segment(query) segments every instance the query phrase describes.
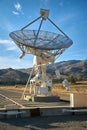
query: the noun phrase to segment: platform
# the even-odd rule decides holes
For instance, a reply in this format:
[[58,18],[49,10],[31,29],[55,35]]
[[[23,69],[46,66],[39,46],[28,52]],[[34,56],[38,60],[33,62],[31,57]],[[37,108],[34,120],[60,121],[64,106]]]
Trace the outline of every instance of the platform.
[[59,96],[55,96],[45,95],[39,95],[35,96],[31,95],[24,95],[24,100],[35,102],[57,102],[61,99],[60,98]]
[[[29,97],[25,96],[28,98],[28,100],[23,100],[20,99],[21,95],[21,93],[19,93],[16,91],[8,91],[5,89],[1,90],[0,90],[2,94],[0,94],[5,96],[1,96],[1,100],[0,107],[1,105],[0,112],[0,118],[15,118],[22,117],[20,118],[25,117],[42,116],[52,116],[74,114],[72,113],[79,114],[87,114],[87,103],[86,103],[82,101],[86,101],[87,95],[85,94],[63,94],[65,93],[58,94],[58,96],[40,96],[33,96],[28,95]],[[32,101],[33,100],[29,101],[29,99],[31,96],[34,100]],[[10,99],[10,100],[7,99],[11,98]],[[11,101],[15,100],[14,101],[14,102]],[[7,98],[4,98],[5,97]]]

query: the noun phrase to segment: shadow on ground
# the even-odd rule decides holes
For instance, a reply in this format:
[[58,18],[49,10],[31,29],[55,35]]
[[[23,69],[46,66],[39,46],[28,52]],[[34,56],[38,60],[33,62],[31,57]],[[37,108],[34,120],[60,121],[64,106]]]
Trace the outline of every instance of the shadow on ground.
[[2,129],[3,130],[63,130],[61,129],[66,130],[86,130],[87,128],[87,115],[64,115],[66,116],[62,115],[64,116],[59,116],[43,117],[29,117],[25,118],[7,119],[1,119],[0,122],[0,130]]

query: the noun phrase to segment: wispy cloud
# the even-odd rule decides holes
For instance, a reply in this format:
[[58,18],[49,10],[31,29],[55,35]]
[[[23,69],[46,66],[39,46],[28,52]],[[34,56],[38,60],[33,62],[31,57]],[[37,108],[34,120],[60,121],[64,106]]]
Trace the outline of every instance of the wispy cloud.
[[[9,39],[1,39],[0,37],[0,47],[3,48],[3,44],[5,49],[5,50],[3,55],[0,55],[0,69],[8,68],[12,67],[10,68],[25,68],[26,67],[27,68],[32,66],[32,60],[30,59],[29,61],[29,57],[27,60],[26,57],[23,59],[19,59],[19,55],[21,52],[21,50],[17,47],[15,43]],[[11,50],[12,52],[11,51],[12,54],[13,55],[9,55],[8,51],[9,53]],[[16,53],[18,56],[17,58],[15,55]]]
[[7,56],[9,57],[5,56],[0,56],[0,69],[8,68],[12,67],[10,68],[14,68],[18,66],[17,65],[19,61],[17,60],[20,60],[16,58],[18,57],[13,58],[13,59],[12,61],[12,57]]
[[66,22],[74,17],[74,15],[72,14],[67,14],[67,16],[65,16],[61,17],[58,21],[59,23],[63,23]]
[[19,12],[15,11],[13,11],[11,12],[15,15],[19,15]]
[[18,48],[13,41],[6,39],[0,39],[0,44],[5,45],[7,49],[6,50],[10,51],[14,50],[18,50]]
[[17,2],[18,3],[14,4],[15,9],[19,11],[23,8],[22,7],[21,4]]
[[24,58],[26,59],[19,59],[19,57],[9,56],[0,56],[0,69],[11,68],[15,68],[13,69],[17,68],[15,69],[20,68],[28,68],[32,67],[32,61],[30,58],[30,62],[28,57],[28,59]]
[[9,44],[10,42],[10,40],[2,39],[0,39],[0,44]]
[[15,10],[11,12],[15,15],[24,14],[23,10],[22,9],[22,5],[18,2],[15,4],[14,5]]
[[3,17],[0,25],[0,32],[1,32],[2,29],[3,33],[0,33],[0,37],[1,39],[1,36],[5,35],[4,36],[5,38],[6,34],[8,36],[10,32],[11,32],[17,29],[17,25],[13,24],[11,19],[8,19],[6,16],[4,19]]
[[76,18],[77,16],[76,12],[75,14],[73,13],[68,13],[67,15],[64,14],[60,16],[59,15],[59,19],[58,17],[54,19],[56,20],[54,21],[58,21],[58,24],[62,26],[61,27],[66,25],[70,23],[71,23],[72,26],[72,24]]
[[13,29],[14,31],[16,27],[10,20],[6,19],[5,20],[3,23],[4,26],[1,27],[4,28],[6,31],[11,32]]

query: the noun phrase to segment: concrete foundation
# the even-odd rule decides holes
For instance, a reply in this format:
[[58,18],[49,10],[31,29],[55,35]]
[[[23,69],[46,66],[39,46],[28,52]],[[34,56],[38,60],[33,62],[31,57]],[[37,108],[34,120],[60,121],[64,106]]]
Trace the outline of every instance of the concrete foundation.
[[86,108],[87,108],[87,94],[84,94],[80,93],[82,94],[78,93],[74,93],[70,94],[70,106],[76,108],[74,107],[78,108],[76,107],[83,108],[81,107]]
[[[43,108],[27,108],[23,109],[11,110],[4,110],[6,109],[0,110],[0,118],[17,118],[21,117],[19,118],[29,117],[44,116],[54,116],[66,114],[67,113],[63,113],[62,110],[62,108],[60,107],[52,107],[54,108],[50,107],[50,108],[45,107]],[[66,108],[65,106],[64,108]]]
[[[5,108],[1,109],[0,110],[0,118],[20,118],[18,117],[22,118],[27,117],[44,116],[54,116],[61,115],[74,114],[72,115],[77,114],[87,114],[87,101],[86,103],[87,95],[85,94],[70,94],[70,95],[68,98],[70,97],[70,105],[69,103],[60,101],[61,98],[57,97],[59,96],[41,96],[43,97],[37,96],[39,97],[35,96],[33,98],[34,102],[30,102],[31,106],[26,107],[24,108],[20,108],[13,104],[11,105],[7,105]],[[30,97],[25,96],[27,97],[27,100],[32,99],[30,95]],[[58,103],[55,103],[56,101]],[[63,95],[62,98],[63,100]],[[42,107],[41,105],[42,103]],[[65,101],[65,98],[64,99]],[[54,105],[55,104],[55,107]]]
[[50,96],[40,95],[36,96],[24,95],[24,100],[35,102],[58,102],[59,101],[59,97],[57,96]]

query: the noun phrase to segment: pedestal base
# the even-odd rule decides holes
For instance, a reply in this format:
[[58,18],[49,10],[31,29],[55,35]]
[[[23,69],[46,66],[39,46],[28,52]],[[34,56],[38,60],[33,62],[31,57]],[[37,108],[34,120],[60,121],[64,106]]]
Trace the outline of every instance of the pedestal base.
[[50,96],[40,95],[36,96],[28,95],[24,95],[24,100],[26,100],[34,102],[55,102],[59,101],[59,97],[57,96]]

